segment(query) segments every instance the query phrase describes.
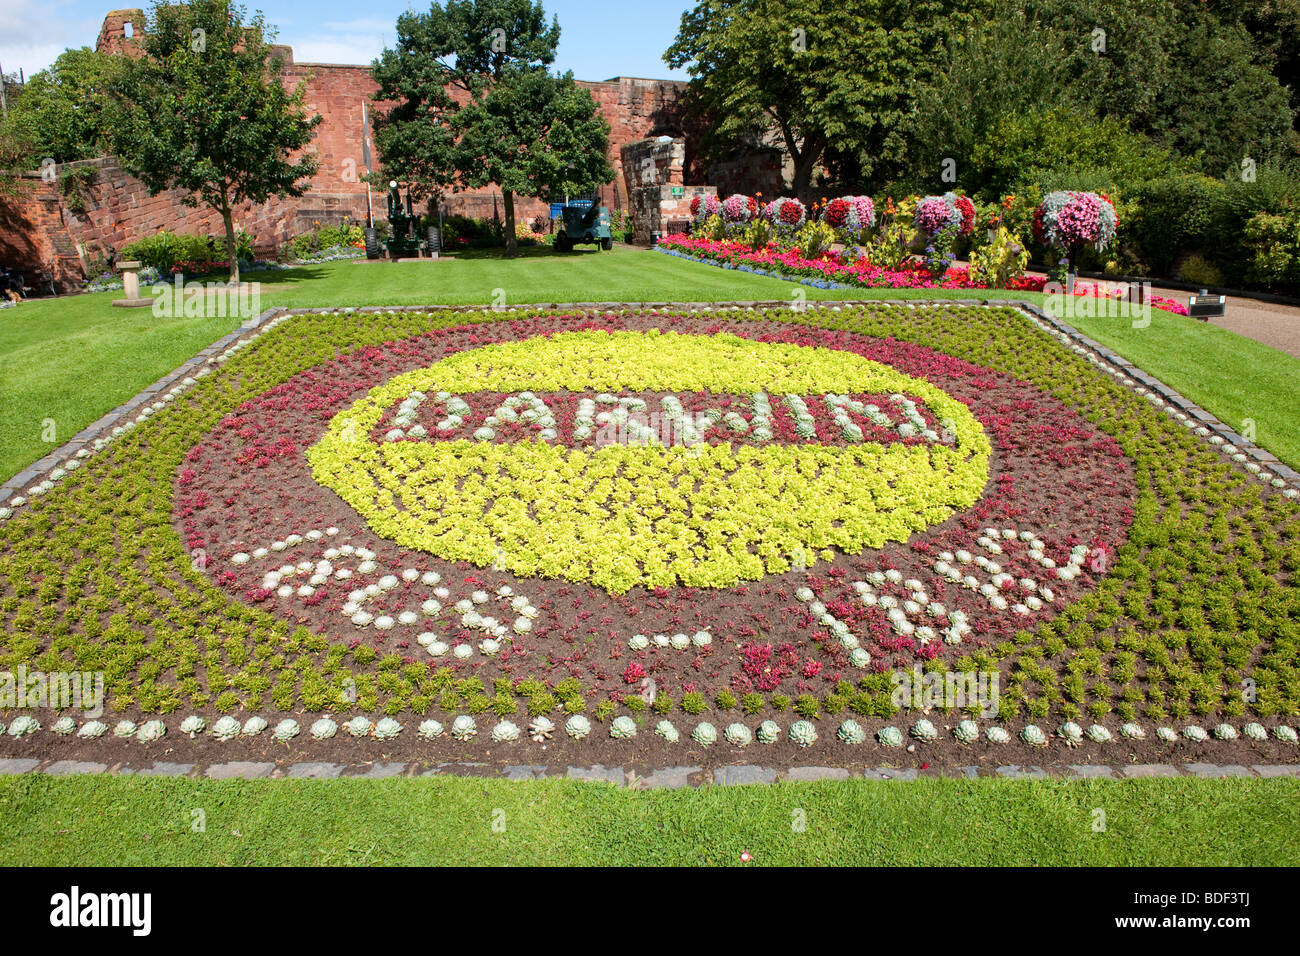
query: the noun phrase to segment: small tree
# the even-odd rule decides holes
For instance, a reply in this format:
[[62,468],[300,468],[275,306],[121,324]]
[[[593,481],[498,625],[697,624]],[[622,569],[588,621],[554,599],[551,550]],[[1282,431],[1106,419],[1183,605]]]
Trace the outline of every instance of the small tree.
[[516,253],[514,196],[541,196],[589,191],[614,177],[607,158],[609,129],[590,94],[576,85],[571,74],[550,74],[560,29],[553,19],[548,26],[542,5],[531,0],[450,0],[444,5],[434,4],[427,14],[407,13],[398,18],[396,46],[385,50],[372,69],[379,88],[374,101],[392,104],[391,109],[374,111],[375,140],[383,159],[385,177],[405,180],[421,197],[450,187],[473,188],[494,185],[502,190],[508,256]]
[[269,42],[275,36],[259,12],[245,23],[245,9],[227,0],[193,0],[183,5],[157,4],[150,13],[143,37],[143,55],[127,63],[119,87],[113,137],[114,152],[155,193],[174,187],[187,192],[184,203],[209,206],[222,215],[232,284],[240,279],[232,208],[241,202],[264,203],[271,197],[304,195],[317,166],[312,156],[291,163],[289,155],[308,146],[321,116],[308,116],[304,106],[305,84],[288,93],[281,80],[282,60],[273,55]]

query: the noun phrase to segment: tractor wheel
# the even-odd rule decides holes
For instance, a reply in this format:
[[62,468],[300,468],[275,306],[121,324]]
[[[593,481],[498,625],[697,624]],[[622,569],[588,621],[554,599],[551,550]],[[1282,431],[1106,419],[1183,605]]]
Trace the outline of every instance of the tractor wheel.
[[374,228],[366,228],[364,233],[365,241],[365,249],[367,258],[372,260],[380,258],[381,252],[379,245],[377,230]]
[[612,237],[606,237],[601,240],[601,248],[605,251],[610,251],[613,247],[613,242]]
[[573,246],[566,234],[561,233],[556,236],[555,243],[556,250],[561,253],[567,253],[571,251]]

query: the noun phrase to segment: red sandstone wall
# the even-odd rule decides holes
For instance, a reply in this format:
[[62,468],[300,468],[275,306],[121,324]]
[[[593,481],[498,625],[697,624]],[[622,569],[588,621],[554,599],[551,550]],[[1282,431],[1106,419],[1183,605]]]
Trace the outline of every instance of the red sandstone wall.
[[[211,210],[185,207],[171,191],[152,197],[140,182],[107,159],[93,161],[99,171],[86,191],[84,213],[72,213],[54,186],[30,177],[36,192],[22,200],[0,200],[0,263],[47,270],[56,266],[66,281],[95,250],[117,250],[133,240],[163,228],[174,231],[220,232],[220,219]],[[310,149],[320,165],[305,196],[237,209],[236,224],[251,234],[260,250],[267,250],[316,224],[366,219],[366,196],[362,150],[362,105],[376,91],[367,66],[295,63],[290,49],[282,46],[285,85],[307,84],[306,106],[323,116]],[[621,78],[606,82],[584,82],[610,125],[609,161],[615,172],[614,180],[600,190],[601,202],[615,209],[629,208],[629,197],[622,167],[623,146],[662,133],[687,137],[686,182],[700,181],[692,163],[698,130],[683,121],[680,100],[685,84],[664,80]],[[139,43],[125,36],[125,25],[131,22],[138,37],[146,19],[140,9],[122,9],[107,14],[97,41],[98,50],[130,55]],[[443,205],[447,212],[481,217],[504,215],[499,190],[487,188],[452,194]],[[548,206],[536,199],[517,199],[515,212],[520,221],[548,215]],[[383,216],[382,192],[374,208]]]

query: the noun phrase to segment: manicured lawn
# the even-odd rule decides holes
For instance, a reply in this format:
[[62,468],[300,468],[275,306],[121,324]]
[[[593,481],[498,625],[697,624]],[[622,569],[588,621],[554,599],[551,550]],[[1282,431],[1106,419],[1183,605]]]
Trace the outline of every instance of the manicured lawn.
[[[813,784],[641,791],[561,780],[518,782],[455,777],[325,781],[262,780],[221,782],[105,775],[60,778],[29,775],[0,779],[0,862],[8,865],[431,865],[484,864],[739,865],[744,851],[759,865],[1295,865],[1300,859],[1293,836],[1300,821],[1300,782],[1289,780],[1199,780],[1190,778],[1083,782],[928,779],[904,783],[859,780]],[[204,811],[205,832],[194,832],[195,810]]]
[[[120,310],[109,304],[120,292],[35,301],[0,314],[0,404],[8,413],[0,419],[0,477],[14,474],[239,324],[236,319],[155,319],[148,310]],[[263,308],[423,304],[543,303],[577,301],[705,301],[791,298],[800,290],[809,300],[839,298],[848,295],[689,262],[650,251],[619,246],[606,255],[587,250],[561,257],[547,249],[532,249],[513,262],[488,253],[469,253],[452,261],[403,264],[338,262],[248,276],[261,284]],[[1259,443],[1293,465],[1300,463],[1300,388],[1300,360],[1222,329],[1157,311],[1149,328],[1135,330],[1127,318],[1072,318],[1071,322],[1240,429],[1243,419],[1253,418]],[[881,290],[863,294],[867,298],[974,298],[972,290]],[[46,419],[55,420],[54,443],[44,441]],[[1015,297],[1041,303],[1043,296],[1023,292]]]

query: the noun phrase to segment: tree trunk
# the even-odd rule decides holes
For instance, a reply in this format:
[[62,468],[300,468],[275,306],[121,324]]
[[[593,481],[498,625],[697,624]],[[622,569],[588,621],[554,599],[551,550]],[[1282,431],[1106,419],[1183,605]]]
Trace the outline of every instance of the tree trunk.
[[807,207],[811,201],[811,179],[813,171],[820,158],[823,149],[818,140],[805,140],[801,150],[793,155],[795,166],[792,184],[792,190],[800,201]]
[[505,218],[506,248],[506,257],[513,257],[517,255],[518,249],[515,225],[515,213],[513,192],[509,190],[503,190],[503,202]]
[[223,195],[220,209],[225,230],[226,246],[230,272],[229,283],[237,287],[240,278],[236,244],[235,230],[232,211],[228,199]]

